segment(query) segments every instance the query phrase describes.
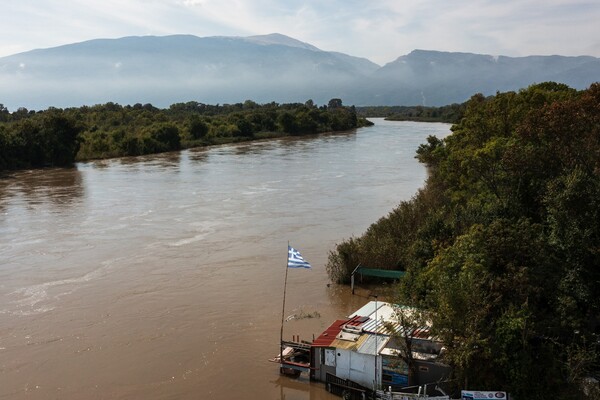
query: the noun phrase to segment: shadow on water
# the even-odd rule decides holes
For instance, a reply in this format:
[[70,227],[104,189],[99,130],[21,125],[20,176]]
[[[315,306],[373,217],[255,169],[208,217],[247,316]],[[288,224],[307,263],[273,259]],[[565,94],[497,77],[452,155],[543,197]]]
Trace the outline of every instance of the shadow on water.
[[277,379],[270,382],[277,388],[277,399],[284,400],[304,400],[308,399],[313,400],[322,400],[339,399],[339,398],[327,392],[324,383],[310,382],[308,378],[303,376],[296,379],[284,376],[279,376]]
[[209,153],[207,152],[211,149],[205,148],[196,148],[194,149],[190,149],[184,152],[187,156],[188,160],[195,163],[203,163],[207,162],[209,158]]
[[154,167],[162,171],[179,171],[181,160],[181,151],[144,156],[132,158],[119,159],[122,166],[145,166]]
[[318,134],[301,136],[292,136],[279,139],[279,145],[285,147],[294,148],[298,146],[304,147],[308,145],[318,145],[324,143],[338,142],[342,143],[349,142],[356,140],[357,130],[352,130],[341,132],[335,132]]
[[32,170],[18,172],[5,176],[0,179],[0,210],[4,207],[5,203],[14,198],[19,197],[30,206],[47,203],[59,206],[69,206],[80,201],[84,196],[85,192],[82,180],[81,172],[76,168],[54,168],[50,169]]
[[81,163],[83,165],[88,165],[98,170],[118,167],[120,166],[135,170],[140,170],[147,167],[154,167],[157,169],[171,171],[175,171],[179,170],[181,159],[181,151],[163,153],[139,156],[124,157],[111,159],[97,160]]
[[254,141],[231,145],[226,146],[231,149],[235,155],[253,155],[276,150],[291,151],[295,152],[299,150],[311,149],[320,144],[334,142],[346,142],[355,140],[356,136],[357,130],[352,130],[348,131],[316,134],[282,137],[283,138]]

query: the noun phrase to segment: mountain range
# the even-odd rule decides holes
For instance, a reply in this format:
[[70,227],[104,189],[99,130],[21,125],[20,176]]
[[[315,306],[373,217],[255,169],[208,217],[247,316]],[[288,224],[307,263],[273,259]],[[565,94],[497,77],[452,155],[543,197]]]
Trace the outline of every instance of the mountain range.
[[147,103],[162,107],[178,102],[197,101],[210,104],[243,102],[248,99],[261,103],[272,102],[303,102],[311,98],[317,104],[327,103],[330,98],[341,98],[345,104],[366,105],[419,105],[436,106],[463,102],[475,93],[494,94],[498,91],[517,90],[534,83],[556,81],[581,90],[600,80],[600,59],[589,56],[572,57],[544,56],[512,57],[416,50],[381,67],[366,59],[341,53],[321,50],[314,46],[280,34],[244,37],[199,37],[188,35],[126,37],[118,39],[98,39],[51,48],[35,50],[0,58],[0,102],[11,109],[22,107],[34,109],[88,105],[110,102],[124,104]]

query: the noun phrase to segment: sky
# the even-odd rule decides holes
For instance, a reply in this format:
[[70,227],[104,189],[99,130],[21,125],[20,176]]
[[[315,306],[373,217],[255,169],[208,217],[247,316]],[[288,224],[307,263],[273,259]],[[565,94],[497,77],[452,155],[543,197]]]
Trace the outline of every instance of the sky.
[[280,33],[311,44],[323,50],[340,52],[368,59],[382,65],[416,49],[512,56],[541,55],[563,55],[568,56],[589,55],[600,57],[600,0],[322,0],[316,1],[276,0],[4,0],[0,17],[0,57],[40,48],[45,48],[100,38],[117,38],[127,36],[190,34],[198,36],[245,36]]

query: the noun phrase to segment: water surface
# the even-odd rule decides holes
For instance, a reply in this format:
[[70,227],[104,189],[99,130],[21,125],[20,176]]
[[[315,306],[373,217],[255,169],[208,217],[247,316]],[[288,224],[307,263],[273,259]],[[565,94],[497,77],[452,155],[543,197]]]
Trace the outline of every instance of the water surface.
[[369,225],[392,210],[401,200],[411,199],[426,177],[425,168],[414,159],[415,150],[429,135],[446,136],[450,125],[375,120],[376,126],[349,132],[230,145],[143,157],[81,163],[74,168],[25,171],[0,179],[0,399],[149,399],[244,398],[333,399],[321,385],[279,376],[277,365],[265,361],[277,353],[288,240],[313,266],[313,270],[291,270],[288,277],[286,315],[318,312],[322,317],[286,321],[285,336],[299,335],[307,340],[366,302],[367,298],[350,295],[348,287],[329,286],[325,267],[328,253],[340,240],[363,233]]

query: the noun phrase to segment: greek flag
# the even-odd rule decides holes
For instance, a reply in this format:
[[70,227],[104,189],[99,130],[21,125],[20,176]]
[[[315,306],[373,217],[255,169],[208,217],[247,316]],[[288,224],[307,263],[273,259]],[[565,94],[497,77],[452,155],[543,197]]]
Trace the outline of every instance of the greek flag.
[[311,268],[311,264],[304,260],[299,251],[288,245],[288,268]]

